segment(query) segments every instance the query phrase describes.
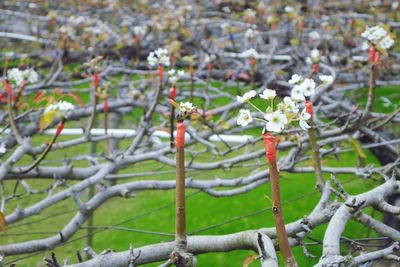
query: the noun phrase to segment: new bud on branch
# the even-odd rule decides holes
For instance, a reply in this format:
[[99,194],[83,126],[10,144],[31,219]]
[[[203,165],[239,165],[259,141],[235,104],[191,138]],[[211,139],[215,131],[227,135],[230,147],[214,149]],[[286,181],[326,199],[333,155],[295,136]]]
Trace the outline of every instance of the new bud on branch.
[[266,157],[269,163],[277,161],[276,160],[276,138],[272,135],[269,133],[265,133],[264,135],[263,133],[263,138],[266,155]]
[[176,148],[184,148],[185,144],[185,140],[186,124],[185,126],[184,122],[179,122],[178,124],[177,122],[177,127],[176,144]]

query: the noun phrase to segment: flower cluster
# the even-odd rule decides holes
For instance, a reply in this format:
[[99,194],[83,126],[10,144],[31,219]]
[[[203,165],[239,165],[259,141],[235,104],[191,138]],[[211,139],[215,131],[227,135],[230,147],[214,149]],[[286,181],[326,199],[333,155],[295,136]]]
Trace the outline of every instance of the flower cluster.
[[293,77],[289,81],[290,84],[294,84],[294,86],[291,93],[291,98],[296,101],[298,102],[303,101],[307,98],[311,97],[314,93],[315,92],[316,84],[313,79],[308,78],[304,79],[300,76],[296,74],[292,76]]
[[376,26],[370,27],[365,30],[361,35],[361,36],[369,41],[375,45],[381,48],[386,50],[391,48],[394,44],[394,40],[392,39],[390,35],[385,29],[378,25]]
[[205,63],[212,63],[214,60],[215,62],[216,56],[212,54],[210,55],[206,54],[204,59],[205,61]]
[[249,49],[245,51],[240,54],[241,57],[246,58],[252,58],[257,59],[259,57],[259,53],[254,49]]
[[246,30],[244,35],[247,40],[254,40],[259,34],[259,32],[258,31],[251,28],[250,28]]
[[26,81],[29,83],[36,83],[38,80],[38,76],[37,72],[32,69],[27,69],[23,71],[22,71],[17,68],[12,68],[14,69],[8,70],[7,75],[9,80],[13,82],[18,86],[25,82]]
[[190,102],[181,102],[179,106],[179,111],[184,114],[189,113],[195,109],[196,107]]
[[148,57],[147,56],[148,63],[152,66],[160,65],[169,66],[170,64],[170,60],[168,54],[168,50],[163,48],[160,48],[156,50],[152,52],[151,51]]
[[133,29],[135,36],[144,36],[146,33],[146,28],[141,26],[135,26]]
[[179,70],[177,71],[174,69],[172,69],[168,71],[169,80],[172,85],[175,85],[178,80],[183,77],[184,77],[185,73],[183,70]]
[[[291,97],[287,96],[283,98],[283,101],[275,105],[274,100],[276,96],[276,91],[267,88],[258,96],[261,98],[268,101],[268,105],[265,113],[249,101],[256,96],[256,91],[252,90],[246,93],[242,96],[237,96],[237,101],[240,103],[247,103],[258,111],[264,114],[263,119],[257,118],[253,118],[249,109],[242,109],[239,111],[239,115],[237,119],[237,125],[246,126],[254,120],[260,120],[265,122],[265,131],[279,133],[293,122],[298,121],[300,126],[304,131],[310,128],[308,122],[312,116],[306,108],[300,112],[298,102],[303,101],[312,96],[317,88],[314,80],[308,78],[304,79],[299,75],[295,74],[290,78],[289,83],[294,85],[292,90]],[[332,76],[321,75],[319,79],[325,83],[334,81],[333,80]]]
[[55,112],[59,117],[67,117],[70,113],[75,107],[70,103],[66,101],[62,101],[62,100],[55,104],[51,104],[48,106],[46,108],[44,112],[45,113],[51,112]]
[[306,58],[306,62],[309,64],[314,64],[319,63],[320,59],[320,53],[318,49],[312,49],[310,53],[310,57],[308,57]]

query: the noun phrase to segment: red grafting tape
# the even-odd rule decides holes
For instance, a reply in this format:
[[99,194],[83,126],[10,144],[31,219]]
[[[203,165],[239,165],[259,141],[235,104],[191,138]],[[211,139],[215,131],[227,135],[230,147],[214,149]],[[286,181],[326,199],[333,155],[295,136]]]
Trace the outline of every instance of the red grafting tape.
[[319,67],[319,63],[316,63],[312,65],[312,73],[316,73],[318,71]]
[[163,77],[163,67],[160,63],[158,66],[158,75],[159,81],[162,81]]
[[250,57],[249,62],[249,63],[251,66],[255,65],[255,61],[254,57]]
[[104,112],[107,113],[108,113],[109,110],[108,99],[105,99],[104,102],[103,106],[104,104]]
[[5,86],[6,92],[8,96],[12,96],[12,87],[10,83],[9,82],[5,82]]
[[375,51],[376,51],[374,47],[372,45],[369,49],[369,59],[370,63],[374,63],[375,61]]
[[57,128],[55,136],[58,137],[62,131],[64,127],[64,124],[63,123],[59,123]]
[[100,75],[96,72],[95,72],[92,77],[92,82],[94,87],[99,87],[100,83]]
[[311,101],[310,100],[306,100],[305,104],[306,110],[306,112],[310,114],[311,116],[312,119],[314,115],[313,112],[313,105]]
[[185,144],[185,140],[186,124],[185,126],[184,122],[180,122],[178,123],[177,124],[177,132],[176,139],[175,144],[176,142],[176,148],[184,148]]
[[374,62],[376,63],[380,63],[380,52],[378,51],[376,51],[374,57]]
[[265,133],[264,135],[263,133],[263,138],[266,155],[267,160],[271,163],[272,162],[276,161],[276,138],[270,134],[269,133]]
[[170,88],[169,91],[169,98],[172,100],[174,100],[176,96],[177,93],[176,88],[175,86],[174,86]]

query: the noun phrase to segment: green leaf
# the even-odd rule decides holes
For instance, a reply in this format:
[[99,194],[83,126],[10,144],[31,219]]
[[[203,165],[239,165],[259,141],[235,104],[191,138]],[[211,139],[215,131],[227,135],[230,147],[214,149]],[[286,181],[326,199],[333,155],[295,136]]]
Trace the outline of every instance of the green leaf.
[[366,159],[366,156],[361,146],[361,145],[358,140],[355,139],[351,137],[350,136],[349,141],[350,143],[356,153],[357,153],[358,157],[363,158],[361,159]]

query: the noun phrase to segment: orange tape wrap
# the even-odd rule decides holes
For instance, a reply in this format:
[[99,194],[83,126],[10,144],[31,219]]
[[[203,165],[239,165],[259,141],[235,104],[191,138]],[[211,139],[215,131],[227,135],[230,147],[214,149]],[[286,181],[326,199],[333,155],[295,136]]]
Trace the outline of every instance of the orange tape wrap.
[[100,82],[100,75],[96,72],[95,72],[92,77],[92,80],[93,86],[97,88],[98,86],[99,88]]
[[378,51],[376,51],[374,57],[374,62],[376,63],[380,63],[380,52]]
[[174,86],[170,88],[169,91],[169,98],[172,100],[174,100],[176,96],[177,93],[176,88],[175,86]]
[[108,99],[105,99],[104,101],[103,108],[104,106],[104,111],[106,114],[109,110],[109,108]]
[[311,101],[310,100],[306,100],[305,104],[306,112],[310,114],[311,116],[312,119],[314,115],[313,110],[313,105]]
[[276,138],[270,134],[268,133],[264,133],[266,134],[263,134],[264,145],[267,159],[269,163],[276,161]]
[[375,61],[375,51],[376,51],[374,47],[371,46],[369,49],[369,59],[370,63],[374,63]]
[[57,128],[55,136],[58,137],[62,131],[64,127],[64,124],[63,123],[59,123],[57,127]]
[[158,66],[158,76],[160,83],[162,81],[163,77],[163,67],[160,63]]
[[176,142],[176,148],[184,148],[185,144],[185,140],[186,124],[185,126],[184,122],[180,122],[178,123],[177,124],[177,132],[176,139],[175,144]]
[[312,65],[312,73],[316,73],[318,71],[319,67],[319,63],[316,63]]
[[5,82],[5,89],[8,96],[12,96],[12,87],[10,83],[9,82]]

